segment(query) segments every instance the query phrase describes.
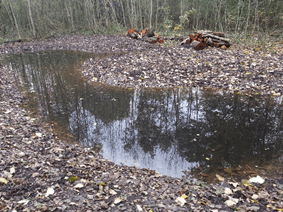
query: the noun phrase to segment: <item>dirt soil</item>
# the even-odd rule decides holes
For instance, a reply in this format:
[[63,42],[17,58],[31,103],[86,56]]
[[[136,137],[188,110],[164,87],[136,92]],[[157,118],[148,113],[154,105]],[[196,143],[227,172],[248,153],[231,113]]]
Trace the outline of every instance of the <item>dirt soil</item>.
[[[58,138],[52,126],[48,124],[44,126],[39,125],[38,118],[30,116],[30,112],[23,107],[26,98],[25,93],[18,89],[14,72],[7,67],[0,59],[0,199],[0,211],[155,211],[283,211],[283,170],[276,170],[276,174],[272,177],[263,176],[264,182],[255,183],[244,179],[234,180],[215,176],[219,182],[213,184],[194,179],[188,175],[179,179],[161,175],[152,170],[135,168],[116,164],[104,159],[92,149],[74,144],[68,144]],[[282,95],[283,53],[272,54],[237,48],[228,50],[212,49],[197,51],[176,46],[166,47],[149,44],[121,36],[65,36],[43,41],[36,41],[25,43],[4,44],[0,46],[0,54],[18,53],[22,52],[52,50],[76,50],[99,53],[119,53],[105,58],[91,58],[83,64],[83,75],[89,80],[119,86],[134,86],[157,87],[182,86],[198,86],[228,89],[232,92],[252,93],[257,92],[265,94]]]

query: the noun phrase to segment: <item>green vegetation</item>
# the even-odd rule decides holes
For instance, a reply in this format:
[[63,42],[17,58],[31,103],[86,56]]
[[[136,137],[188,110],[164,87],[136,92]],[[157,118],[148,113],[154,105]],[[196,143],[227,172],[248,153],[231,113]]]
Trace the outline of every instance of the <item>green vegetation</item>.
[[281,32],[283,25],[283,1],[271,0],[62,0],[0,0],[0,41],[25,38],[44,38],[64,34],[83,34],[87,35],[100,34],[112,34],[124,31],[128,28],[153,28],[157,31],[161,31],[167,34],[171,32],[181,33],[198,29],[207,29],[217,31],[223,31],[233,33],[245,33],[255,34],[259,32],[281,37]]

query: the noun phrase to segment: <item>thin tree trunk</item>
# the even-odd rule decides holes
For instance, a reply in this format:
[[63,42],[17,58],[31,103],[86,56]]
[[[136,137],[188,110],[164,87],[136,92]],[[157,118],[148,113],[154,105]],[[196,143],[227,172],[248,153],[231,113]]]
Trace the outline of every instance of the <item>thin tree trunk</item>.
[[128,26],[126,24],[125,14],[124,7],[122,1],[123,0],[120,0],[120,2],[122,10],[123,19],[124,23],[124,27]]
[[31,9],[30,0],[27,0],[28,4],[29,11],[29,15],[32,27],[33,35],[35,38],[36,34],[34,23],[33,21]]
[[157,30],[158,22],[158,11],[159,7],[158,9],[159,0],[157,0],[156,3],[156,15],[155,26],[155,30]]
[[94,26],[95,30],[98,26],[98,23],[96,17],[95,16],[96,12],[93,4],[92,6],[91,4],[92,8],[92,18],[93,24],[95,27]]
[[119,25],[117,17],[115,10],[115,8],[113,6],[112,0],[110,0],[109,3],[111,8],[114,15],[114,19],[115,19],[117,25]]
[[72,31],[75,31],[74,24],[73,16],[73,12],[71,6],[71,2],[70,1],[72,0],[67,1],[69,2],[69,6],[70,16],[71,21]]
[[143,20],[142,7],[141,1],[139,1],[139,12],[140,16],[139,14],[140,20],[140,26],[142,30],[144,28],[143,24]]
[[6,10],[8,15],[12,25],[13,22],[13,17],[11,17],[11,15],[7,7],[4,2],[5,1],[2,1],[4,6]]
[[153,4],[152,0],[150,2],[150,29],[152,29],[152,20],[153,8]]
[[180,11],[181,16],[183,16],[183,0],[181,0]]
[[249,22],[251,9],[251,0],[249,0],[248,9],[248,13],[246,21],[246,25],[245,29],[246,33],[249,26]]
[[21,38],[21,37],[18,25],[16,18],[14,13],[13,8],[11,4],[10,0],[8,0],[9,4],[12,14],[15,24],[17,32],[17,34],[19,38],[20,40]]

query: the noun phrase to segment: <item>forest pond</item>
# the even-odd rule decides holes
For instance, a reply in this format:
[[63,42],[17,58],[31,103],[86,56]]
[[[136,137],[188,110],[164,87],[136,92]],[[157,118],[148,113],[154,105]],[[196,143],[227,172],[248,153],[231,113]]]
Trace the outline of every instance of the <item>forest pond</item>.
[[91,57],[104,57],[108,55],[99,55],[70,51],[51,51],[49,52],[27,53],[9,55],[5,58],[10,67],[15,71],[19,85],[25,89],[32,98],[28,103],[38,110],[39,114],[45,121],[57,123],[58,129],[68,131],[83,145],[91,147],[98,151],[106,158],[118,164],[122,163],[126,165],[152,169],[162,174],[177,177],[183,175],[183,171],[201,170],[210,173],[234,167],[240,167],[252,161],[256,167],[268,161],[278,160],[282,161],[283,149],[282,145],[283,133],[283,114],[281,98],[277,97],[249,96],[231,93],[227,91],[207,90],[197,88],[151,89],[120,88],[95,84],[90,85],[81,77],[79,68],[83,61]]

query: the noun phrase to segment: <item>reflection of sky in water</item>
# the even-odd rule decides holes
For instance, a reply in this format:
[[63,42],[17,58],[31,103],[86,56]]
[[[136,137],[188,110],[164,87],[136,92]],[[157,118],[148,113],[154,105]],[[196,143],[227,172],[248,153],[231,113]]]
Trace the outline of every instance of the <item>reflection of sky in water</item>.
[[[125,118],[121,120],[112,121],[111,123],[105,124],[91,113],[82,107],[82,102],[80,102],[78,112],[74,111],[71,115],[69,122],[71,131],[74,132],[79,124],[82,127],[85,135],[80,140],[80,142],[87,146],[91,146],[95,143],[101,143],[103,147],[101,154],[106,158],[116,163],[122,163],[131,166],[135,166],[141,168],[148,168],[153,169],[160,173],[176,177],[181,175],[183,170],[187,170],[198,166],[198,162],[188,162],[180,156],[177,150],[177,146],[174,145],[174,141],[172,141],[171,147],[164,151],[158,145],[154,147],[154,154],[146,153],[137,141],[129,148],[125,148],[125,138],[127,129],[136,121],[138,114],[139,92],[137,89],[130,104],[130,111],[129,118]],[[167,117],[163,117],[159,111],[154,112],[150,115],[154,117],[155,125],[156,126],[161,128],[164,133],[169,131],[173,133],[176,131],[176,114],[174,104],[174,95],[172,94],[167,100],[167,110],[171,111]],[[195,101],[191,106],[190,111],[191,109],[190,118],[187,114],[189,103],[184,99],[180,101],[179,110],[183,115],[181,119],[184,123],[189,119],[197,120],[204,119],[203,115],[200,111],[192,110],[196,105]],[[156,101],[149,105],[160,105],[160,101]],[[167,118],[167,126],[163,125],[164,121],[163,118]],[[134,133],[136,137],[138,133],[135,128]]]
[[[54,120],[64,124],[68,122],[69,128],[79,141],[86,146],[92,146],[96,143],[101,143],[103,147],[103,156],[116,163],[122,163],[132,166],[154,169],[163,174],[178,176],[182,174],[181,170],[189,170],[194,167],[200,166],[205,167],[228,167],[234,165],[242,165],[243,160],[271,158],[271,154],[282,151],[282,140],[283,136],[282,121],[282,96],[273,99],[253,97],[248,99],[240,95],[230,94],[224,91],[204,91],[197,89],[188,89],[184,94],[182,89],[157,92],[153,91],[145,92],[136,88],[134,93],[111,89],[93,87],[89,86],[75,75],[73,65],[89,55],[83,53],[75,54],[71,52],[64,54],[60,52],[16,54],[11,56],[10,68],[15,69],[19,79],[19,83],[28,91],[37,95],[38,103],[37,107],[43,115],[47,115],[47,120]],[[208,161],[207,157],[213,159]]]

